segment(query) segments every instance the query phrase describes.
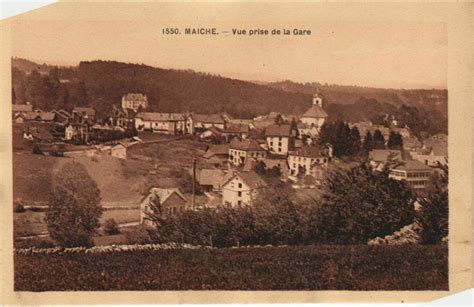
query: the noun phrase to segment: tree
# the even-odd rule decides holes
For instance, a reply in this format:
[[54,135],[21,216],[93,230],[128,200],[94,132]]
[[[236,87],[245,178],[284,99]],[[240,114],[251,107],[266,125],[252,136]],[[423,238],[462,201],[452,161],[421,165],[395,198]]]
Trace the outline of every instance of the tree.
[[351,152],[352,154],[356,154],[359,153],[361,146],[361,138],[360,133],[356,125],[350,130],[351,148]]
[[262,175],[266,175],[266,166],[264,162],[263,161],[259,161],[254,165],[253,169],[257,174]]
[[389,138],[387,142],[387,146],[389,149],[398,150],[403,150],[403,140],[402,136],[398,133],[391,131],[389,135]]
[[108,235],[115,235],[120,233],[120,230],[116,221],[114,221],[116,220],[112,218],[106,220],[104,226],[104,232]]
[[443,173],[440,175],[435,175],[432,179],[427,189],[426,195],[419,198],[420,209],[417,213],[417,222],[421,228],[420,235],[422,244],[434,244],[439,243],[442,239],[448,235],[449,202],[448,187],[448,167],[443,165]]
[[370,152],[374,148],[374,144],[371,132],[369,131],[367,131],[365,138],[364,138],[362,146],[366,152]]
[[275,124],[280,125],[282,125],[284,122],[284,120],[281,114],[278,114],[275,119]]
[[404,182],[394,180],[388,177],[388,169],[376,174],[367,161],[359,165],[348,170],[337,170],[328,175],[322,197],[323,203],[319,209],[320,223],[319,236],[325,243],[348,244],[364,243],[373,238],[386,236],[413,222],[414,216],[414,198],[410,189]]
[[51,194],[49,204],[49,208],[46,214],[46,220],[49,233],[52,239],[58,242],[62,247],[87,246],[93,246],[92,237],[96,232],[100,226],[99,219],[103,210],[100,204],[100,190],[83,165],[77,162],[69,162],[62,166],[53,179]]
[[376,129],[373,136],[374,148],[375,149],[385,149],[385,139],[383,135],[379,129]]

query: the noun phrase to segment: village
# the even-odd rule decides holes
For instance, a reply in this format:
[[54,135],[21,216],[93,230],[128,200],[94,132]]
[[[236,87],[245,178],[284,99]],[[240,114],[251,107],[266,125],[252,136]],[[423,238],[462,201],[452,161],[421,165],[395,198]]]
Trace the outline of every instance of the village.
[[[320,187],[330,169],[350,165],[356,162],[335,156],[332,143],[321,143],[321,134],[328,117],[325,108],[325,98],[319,93],[314,94],[311,107],[301,115],[280,114],[273,112],[250,119],[237,119],[226,113],[214,114],[148,112],[149,102],[145,94],[129,93],[122,96],[121,107],[114,106],[107,118],[98,119],[92,107],[76,107],[70,112],[62,109],[49,111],[35,110],[31,103],[11,105],[14,135],[14,151],[26,160],[25,155],[42,155],[51,159],[65,159],[70,158],[91,164],[92,174],[101,161],[111,169],[120,163],[120,169],[143,170],[139,188],[137,181],[121,190],[128,190],[132,184],[135,190],[140,190],[136,197],[127,198],[131,193],[123,197],[109,199],[103,190],[102,206],[107,208],[103,222],[107,218],[116,220],[122,228],[147,223],[146,216],[150,201],[158,195],[168,217],[186,210],[198,210],[205,207],[215,208],[224,205],[236,206],[251,205],[260,192],[276,182],[285,184],[296,192],[301,198],[318,197]],[[360,147],[375,135],[382,135],[382,146],[372,146],[368,152],[368,158],[375,171],[381,171],[387,163],[396,161],[389,171],[392,179],[406,181],[415,192],[423,193],[433,173],[439,171],[440,166],[447,164],[447,134],[438,134],[421,139],[413,135],[409,126],[398,127],[396,119],[392,117],[390,127],[364,122],[348,123],[350,129],[358,131]],[[15,233],[20,237],[47,236],[46,227],[40,219],[31,217],[14,219],[22,231]],[[46,198],[41,201],[25,202],[21,196],[16,195],[16,203],[23,203],[22,207],[40,210],[46,206]],[[119,175],[106,176],[100,187],[114,195],[120,184],[110,187]],[[394,136],[400,137],[402,146],[388,146]],[[159,156],[160,151],[177,149],[184,145],[181,151]]]

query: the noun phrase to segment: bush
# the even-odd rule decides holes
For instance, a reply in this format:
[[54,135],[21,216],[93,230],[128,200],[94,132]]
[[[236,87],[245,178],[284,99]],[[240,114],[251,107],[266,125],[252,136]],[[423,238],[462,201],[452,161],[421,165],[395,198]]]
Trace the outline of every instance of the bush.
[[120,233],[120,230],[116,221],[112,218],[113,219],[108,219],[105,221],[104,228],[104,232],[108,235],[115,235]]
[[35,144],[32,151],[33,154],[37,154],[42,155],[44,154],[38,145],[39,144]]
[[17,213],[22,213],[26,211],[26,210],[22,204],[20,203],[18,204],[16,204],[14,208],[14,212]]

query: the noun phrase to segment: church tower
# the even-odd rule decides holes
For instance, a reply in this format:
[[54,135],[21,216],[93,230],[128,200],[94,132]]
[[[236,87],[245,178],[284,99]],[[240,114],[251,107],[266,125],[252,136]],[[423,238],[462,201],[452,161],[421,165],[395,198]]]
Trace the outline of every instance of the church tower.
[[313,96],[313,105],[317,105],[322,108],[323,106],[323,102],[322,97],[319,93],[315,93]]

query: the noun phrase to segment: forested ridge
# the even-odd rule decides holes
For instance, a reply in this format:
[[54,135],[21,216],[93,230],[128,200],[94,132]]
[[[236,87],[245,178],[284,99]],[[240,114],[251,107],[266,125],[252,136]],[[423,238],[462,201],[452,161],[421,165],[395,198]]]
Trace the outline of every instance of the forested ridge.
[[226,112],[235,117],[242,118],[250,118],[274,111],[286,114],[301,114],[311,106],[312,93],[319,91],[325,98],[325,108],[331,119],[355,122],[362,120],[383,121],[389,114],[406,123],[417,123],[419,130],[424,130],[430,133],[447,132],[447,90],[418,90],[382,89],[364,87],[332,85],[313,83],[300,84],[289,81],[264,84],[260,84],[189,70],[162,69],[140,64],[131,64],[112,61],[98,61],[82,62],[76,67],[62,67],[35,63],[24,59],[12,58],[13,99],[15,103],[32,102],[35,108],[46,110],[62,108],[70,110],[75,106],[93,106],[100,116],[105,116],[113,105],[119,106],[123,95],[130,92],[139,92],[147,95],[151,111],[172,112],[194,111],[200,113],[215,113]]

